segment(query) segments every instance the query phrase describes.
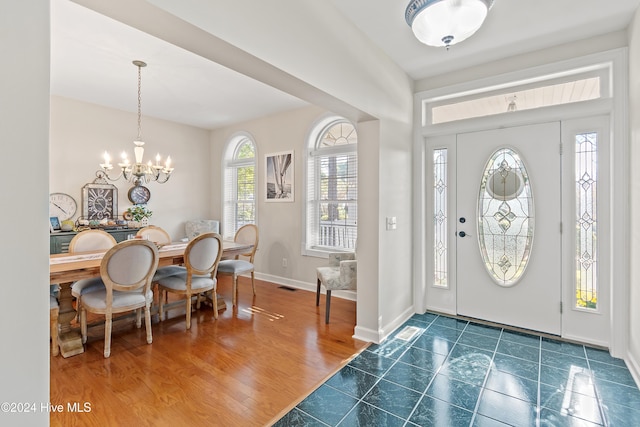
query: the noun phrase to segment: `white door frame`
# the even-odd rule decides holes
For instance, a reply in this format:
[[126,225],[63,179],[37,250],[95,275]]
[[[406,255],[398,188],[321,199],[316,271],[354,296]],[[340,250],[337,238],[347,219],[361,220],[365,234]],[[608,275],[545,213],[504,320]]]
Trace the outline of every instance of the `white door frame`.
[[[612,285],[611,291],[609,348],[612,356],[626,358],[628,345],[629,317],[628,297],[629,293],[629,240],[627,234],[629,227],[629,142],[627,97],[627,48],[621,48],[568,61],[534,68],[492,78],[415,94],[414,139],[414,198],[415,202],[414,219],[414,310],[420,314],[426,310],[427,288],[430,284],[429,270],[431,261],[429,257],[431,204],[430,191],[427,187],[427,178],[432,171],[426,142],[428,138],[441,138],[458,133],[494,129],[505,125],[505,120],[512,126],[531,124],[547,120],[565,120],[596,115],[610,115],[611,144],[610,157],[609,192],[611,196],[610,215],[610,228],[606,231],[611,253],[600,254],[610,262],[608,280]],[[526,111],[518,111],[505,115],[477,118],[435,125],[425,124],[425,104],[428,100],[458,93],[480,92],[482,88],[494,88],[509,82],[525,80],[582,67],[602,65],[608,66],[614,83],[609,86],[609,93],[603,93],[600,99],[569,105],[556,106]],[[447,307],[443,307],[443,312],[450,312]]]

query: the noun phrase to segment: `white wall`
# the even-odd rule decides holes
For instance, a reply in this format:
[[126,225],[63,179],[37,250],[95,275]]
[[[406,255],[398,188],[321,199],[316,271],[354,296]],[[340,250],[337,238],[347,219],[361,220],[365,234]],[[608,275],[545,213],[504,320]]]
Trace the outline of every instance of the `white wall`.
[[[127,151],[129,160],[133,159],[133,141],[137,134],[137,118],[135,114],[55,96],[51,96],[50,160],[49,187],[51,192],[62,192],[71,195],[79,205],[74,220],[82,214],[82,187],[94,180],[105,149],[110,153],[114,163],[118,161],[121,151]],[[152,191],[148,206],[154,212],[150,222],[167,230],[173,239],[177,240],[185,236],[184,222],[191,219],[210,219],[211,176],[218,168],[212,168],[209,162],[210,154],[209,131],[149,117],[142,115],[142,138],[145,143],[144,161],[153,160],[158,152],[164,158],[170,154],[175,170],[166,184],[150,183],[146,185]],[[114,182],[118,189],[118,208],[120,215],[133,204],[128,200],[128,191],[132,184],[121,179]]]
[[[305,256],[301,255],[302,234],[304,225],[302,216],[304,183],[303,166],[307,138],[314,122],[327,112],[316,106],[303,108],[237,124],[211,132],[212,152],[212,167],[215,171],[212,188],[213,214],[216,218],[222,219],[222,157],[228,141],[236,132],[248,132],[253,138],[257,147],[257,162],[256,175],[258,184],[256,212],[260,235],[259,247],[255,259],[256,270],[259,277],[304,288],[315,289],[315,267],[326,264],[326,259]],[[264,180],[265,176],[265,154],[294,149],[294,202],[269,203],[265,202]],[[288,264],[287,268],[282,268],[282,258],[287,258]]]
[[0,303],[0,335],[2,342],[0,349],[0,402],[34,402],[36,406],[34,414],[0,412],[0,425],[24,426],[47,425],[49,417],[47,412],[40,410],[40,404],[49,402],[49,353],[48,326],[49,322],[48,271],[48,132],[49,110],[49,0],[0,2],[0,26],[2,33],[0,40],[0,54],[4,60],[0,72],[0,113],[2,120],[0,131],[1,159],[0,178],[3,184],[0,218],[3,224],[3,240],[5,245],[0,258],[0,269],[3,273]]
[[[630,136],[630,165],[637,165],[640,161],[640,8],[635,13],[629,33],[629,114]],[[631,261],[629,307],[630,316],[629,323],[629,359],[632,370],[635,374],[636,382],[640,383],[640,309],[640,263]],[[630,225],[631,229],[630,238],[630,260],[637,260],[640,256],[640,224],[637,220],[640,216],[640,172],[637,167],[631,167],[630,188],[631,200]]]
[[[255,2],[248,8],[244,2],[187,0],[179,3],[160,0],[149,2],[135,1],[135,9],[122,0],[106,3],[95,0],[75,0],[118,19],[126,19],[127,23],[282,90],[309,102],[358,122],[379,121],[379,132],[359,139],[359,150],[368,149],[368,155],[381,159],[393,153],[389,159],[361,164],[358,172],[369,177],[367,184],[377,188],[374,200],[360,197],[359,204],[366,207],[367,222],[359,224],[359,235],[368,235],[377,245],[358,252],[359,274],[364,269],[374,269],[386,280],[366,283],[381,301],[394,301],[385,305],[384,314],[379,306],[358,304],[358,331],[364,331],[359,337],[378,341],[412,311],[411,248],[412,182],[411,178],[412,82],[408,76],[328,2],[301,2],[297,0],[279,0],[275,3]],[[408,226],[395,233],[381,233],[386,213],[381,213],[381,207],[394,206],[393,215]],[[387,175],[393,170],[401,171],[390,180]],[[162,22],[151,22],[152,16],[162,17]],[[173,21],[166,11],[183,19]],[[201,29],[207,31],[212,37],[202,37]],[[197,30],[185,25],[185,21],[196,26]],[[368,316],[359,316],[362,309]],[[365,319],[370,323],[360,324]]]
[[560,45],[541,50],[513,56],[505,59],[484,64],[470,68],[458,70],[443,75],[435,76],[415,82],[416,93],[469,81],[492,77],[498,75],[558,62],[571,58],[576,58],[625,46],[627,45],[627,31],[620,31],[587,39]]

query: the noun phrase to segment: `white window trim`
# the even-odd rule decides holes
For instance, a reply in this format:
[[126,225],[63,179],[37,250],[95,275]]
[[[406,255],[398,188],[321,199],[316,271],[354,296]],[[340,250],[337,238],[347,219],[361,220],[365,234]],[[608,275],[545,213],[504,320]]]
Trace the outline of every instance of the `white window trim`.
[[[319,152],[316,148],[316,144],[320,135],[324,133],[327,127],[338,121],[349,122],[345,117],[332,114],[328,114],[318,119],[312,124],[305,140],[303,168],[303,179],[304,179],[302,211],[302,230],[301,255],[327,259],[330,253],[345,252],[354,252],[349,250],[342,250],[338,248],[330,247],[325,248],[319,247],[311,248],[307,247],[307,238],[309,231],[309,225],[307,224],[308,212],[308,191],[309,181],[308,177],[309,169],[309,162],[313,155]],[[336,147],[327,148],[320,151],[324,154],[339,153],[357,153],[357,146],[352,146],[340,148]]]
[[[241,131],[233,134],[228,138],[224,148],[222,157],[221,178],[222,187],[221,192],[221,227],[223,238],[233,239],[235,232],[229,234],[226,229],[227,220],[226,213],[226,201],[225,196],[226,184],[226,175],[228,167],[234,168],[252,165],[254,166],[255,194],[254,206],[255,224],[258,225],[258,191],[259,187],[258,176],[258,146],[253,136],[247,132]],[[254,156],[253,160],[243,159],[238,160],[234,158],[239,145],[246,139],[250,140],[254,148]]]

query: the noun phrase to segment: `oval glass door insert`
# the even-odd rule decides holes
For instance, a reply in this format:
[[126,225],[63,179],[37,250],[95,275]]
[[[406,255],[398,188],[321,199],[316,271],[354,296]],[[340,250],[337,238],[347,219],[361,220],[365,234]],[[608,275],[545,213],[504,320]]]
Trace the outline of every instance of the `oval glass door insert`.
[[507,287],[517,284],[524,273],[530,257],[534,233],[534,204],[530,181],[524,164],[518,153],[510,148],[500,148],[492,154],[485,166],[480,187],[478,202],[478,236],[481,255],[486,269],[496,284]]

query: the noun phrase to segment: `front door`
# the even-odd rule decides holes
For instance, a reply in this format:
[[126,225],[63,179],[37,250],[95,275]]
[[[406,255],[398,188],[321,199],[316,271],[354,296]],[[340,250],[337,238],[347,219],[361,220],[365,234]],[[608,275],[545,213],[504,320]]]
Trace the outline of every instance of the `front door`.
[[457,312],[461,315],[558,335],[561,331],[561,188],[560,122],[532,125],[461,134],[457,135],[457,177],[456,224]]

